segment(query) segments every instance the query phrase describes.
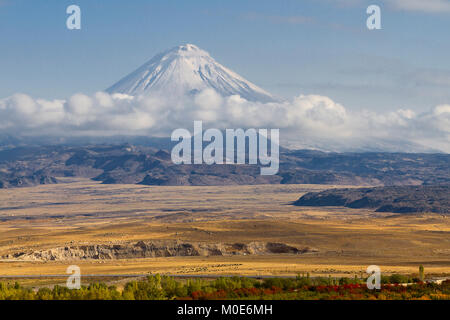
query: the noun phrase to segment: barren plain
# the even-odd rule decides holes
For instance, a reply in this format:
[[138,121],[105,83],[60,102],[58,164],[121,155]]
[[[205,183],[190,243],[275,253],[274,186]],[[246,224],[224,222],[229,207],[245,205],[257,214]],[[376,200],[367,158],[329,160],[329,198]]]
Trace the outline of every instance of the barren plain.
[[[26,188],[0,189],[0,276],[39,275],[62,275],[69,265],[77,264],[84,275],[138,275],[157,273],[183,276],[200,275],[290,276],[308,272],[312,275],[352,276],[364,274],[367,266],[375,264],[381,267],[383,273],[416,273],[419,265],[424,265],[427,274],[450,275],[450,219],[438,214],[407,214],[379,213],[372,210],[337,207],[298,207],[291,204],[302,195],[311,191],[318,191],[334,187],[327,185],[273,185],[201,187],[187,186],[104,185],[89,179],[59,178],[64,183]],[[72,254],[86,248],[97,253],[87,256]],[[123,257],[113,254],[130,247]],[[111,255],[97,254],[107,247]],[[146,254],[142,254],[142,249],[158,248]]]

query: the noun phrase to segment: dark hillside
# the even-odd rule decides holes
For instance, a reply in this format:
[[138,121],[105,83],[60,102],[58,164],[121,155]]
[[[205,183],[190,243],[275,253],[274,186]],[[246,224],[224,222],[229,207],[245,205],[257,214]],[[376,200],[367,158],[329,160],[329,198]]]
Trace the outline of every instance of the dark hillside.
[[352,189],[350,188],[344,189],[332,189],[320,192],[308,193],[295,202],[294,204],[298,206],[342,206],[350,208],[365,208],[374,209],[378,212],[411,213],[429,213],[450,214],[450,186],[393,186],[389,187],[365,188]]

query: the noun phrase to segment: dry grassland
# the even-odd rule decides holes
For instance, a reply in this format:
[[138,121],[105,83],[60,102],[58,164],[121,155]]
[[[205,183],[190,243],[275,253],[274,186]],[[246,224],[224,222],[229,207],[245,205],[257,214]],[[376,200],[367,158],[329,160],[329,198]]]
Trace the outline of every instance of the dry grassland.
[[102,185],[89,180],[67,179],[67,183],[29,188],[0,190],[0,256],[10,253],[84,244],[102,244],[132,242],[143,240],[178,240],[186,242],[231,243],[258,241],[283,243],[298,247],[316,248],[319,252],[295,255],[278,254],[235,256],[183,257],[91,261],[62,262],[0,261],[0,275],[37,275],[64,274],[68,264],[79,264],[83,274],[134,274],[159,273],[179,275],[293,275],[307,271],[314,275],[359,275],[371,264],[379,265],[384,273],[414,273],[422,263],[428,273],[450,274],[450,218],[437,215],[403,215],[377,214],[369,210],[338,208],[302,208],[289,205],[304,193],[313,190],[322,190],[331,186],[311,185],[275,185],[208,187],[155,187],[131,185]]

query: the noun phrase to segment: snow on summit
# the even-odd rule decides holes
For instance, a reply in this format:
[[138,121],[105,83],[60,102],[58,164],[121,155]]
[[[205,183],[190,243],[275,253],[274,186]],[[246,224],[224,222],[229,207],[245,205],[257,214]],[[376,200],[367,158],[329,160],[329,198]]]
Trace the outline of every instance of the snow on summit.
[[133,96],[142,95],[153,95],[173,97],[182,97],[186,95],[194,94],[208,88],[211,88],[224,97],[234,95],[238,95],[249,101],[266,102],[278,101],[270,94],[217,62],[205,51],[192,44],[185,44],[173,48],[165,52],[158,54],[142,66],[106,90],[109,93],[119,93]]

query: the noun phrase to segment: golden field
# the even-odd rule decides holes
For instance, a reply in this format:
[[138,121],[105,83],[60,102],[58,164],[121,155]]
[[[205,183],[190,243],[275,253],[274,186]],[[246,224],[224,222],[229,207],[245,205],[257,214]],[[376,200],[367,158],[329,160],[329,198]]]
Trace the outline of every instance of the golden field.
[[0,190],[0,256],[12,253],[86,244],[104,244],[134,242],[141,240],[177,240],[185,242],[228,243],[257,241],[282,243],[301,248],[314,248],[319,251],[303,254],[279,254],[191,257],[176,257],[106,260],[60,261],[17,261],[4,259],[0,261],[0,276],[64,274],[68,265],[75,264],[81,267],[82,274],[138,274],[158,273],[178,275],[247,275],[260,276],[269,275],[282,276],[308,272],[312,275],[362,275],[369,264],[379,265],[384,273],[415,273],[421,263],[428,274],[450,275],[450,218],[433,214],[416,216],[411,215],[378,214],[368,210],[341,208],[308,208],[296,207],[290,204],[306,192],[333,187],[320,185],[275,185],[208,187],[165,187],[130,185],[104,185],[85,179],[66,179],[66,183],[28,188]]

